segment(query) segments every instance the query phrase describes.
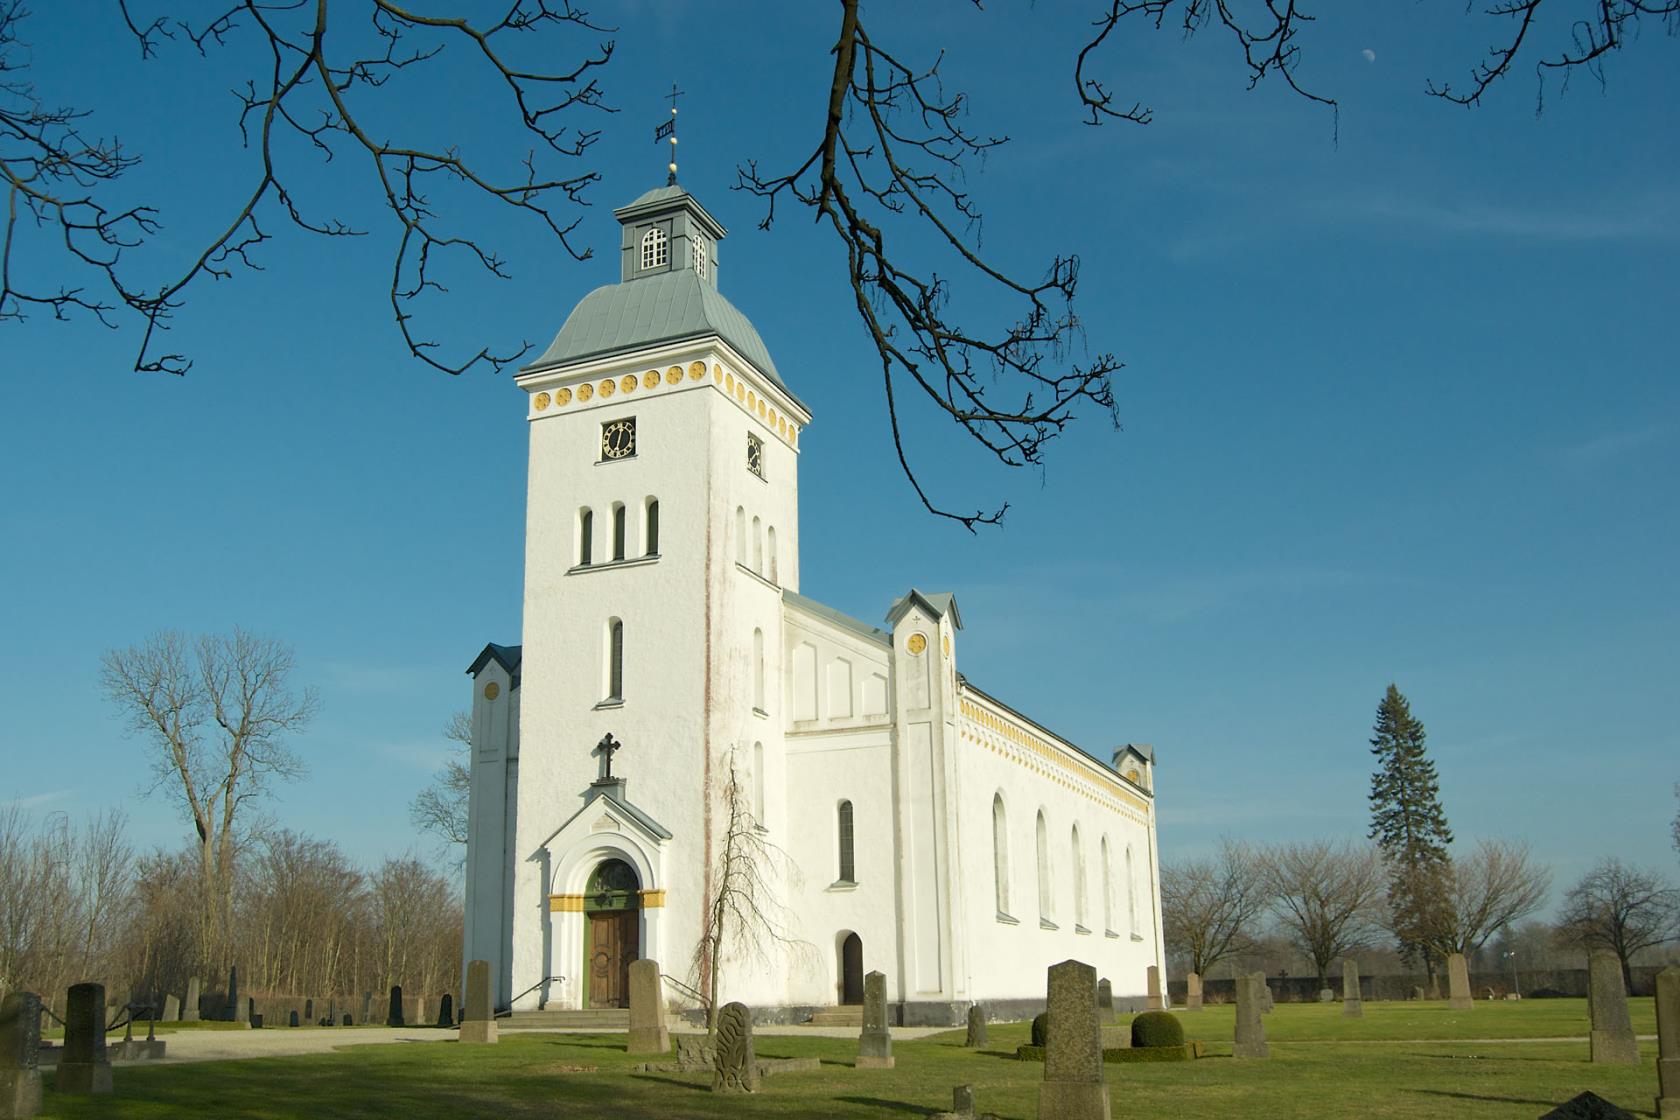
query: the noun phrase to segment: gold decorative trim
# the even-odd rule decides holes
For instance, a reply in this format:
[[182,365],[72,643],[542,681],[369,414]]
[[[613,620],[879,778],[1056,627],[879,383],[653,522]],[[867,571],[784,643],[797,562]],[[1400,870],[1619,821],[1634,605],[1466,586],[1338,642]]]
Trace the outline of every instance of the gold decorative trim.
[[642,889],[637,892],[643,908],[662,908],[665,904],[666,891],[662,889],[655,890],[651,889]]
[[650,390],[656,388],[660,385],[662,376],[659,370],[650,370],[642,375],[643,387]]
[[640,383],[638,377],[634,374],[625,374],[620,382],[620,388],[624,393],[628,394],[634,391],[638,388]]
[[594,389],[591,384],[586,382],[577,386],[576,393],[577,398],[580,403],[587,402],[593,397]]
[[907,641],[907,649],[913,655],[920,655],[925,651],[927,643],[926,637],[922,633],[918,632],[910,635]]
[[[979,735],[967,735],[972,741],[1012,758],[1033,772],[1093,800],[1102,800],[1097,794],[1104,794],[1119,811],[1133,810],[1144,815],[1138,822],[1147,824],[1151,809],[1148,803],[1123,787],[1116,781],[1066,756],[1065,752],[1015,722],[986,709],[966,697],[960,703],[961,714],[977,728],[986,731],[1035,756],[1034,760],[1008,753]],[[1079,780],[1071,781],[1035,762],[1054,763],[1062,770],[1072,773]]]
[[572,396],[572,390],[567,388],[560,388],[555,392],[554,397],[555,402],[558,407],[563,407],[570,403]]
[[[705,363],[701,361],[695,361],[690,366],[688,371],[689,379],[698,381],[704,378],[706,371]],[[680,379],[682,371],[680,367],[672,367]]]
[[541,412],[548,408],[551,400],[549,392],[540,392],[533,398],[533,404],[536,411]]
[[714,366],[712,371],[714,384],[722,384],[724,375],[721,366]]
[[585,896],[581,894],[554,894],[549,896],[549,907],[551,912],[583,912]]
[[497,699],[500,693],[499,683],[495,681],[491,681],[486,684],[483,690],[484,697],[488,700],[493,700]]
[[597,391],[601,397],[606,398],[611,397],[615,392],[617,388],[615,381],[610,378],[601,381],[597,387]]

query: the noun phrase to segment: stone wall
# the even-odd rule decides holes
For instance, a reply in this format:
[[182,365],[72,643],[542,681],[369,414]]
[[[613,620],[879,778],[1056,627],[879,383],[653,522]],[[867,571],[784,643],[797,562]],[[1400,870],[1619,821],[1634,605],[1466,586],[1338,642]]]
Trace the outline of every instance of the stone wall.
[[[1572,969],[1540,969],[1519,971],[1520,991],[1525,998],[1542,991],[1573,998],[1585,998],[1588,990],[1588,970],[1584,967]],[[1428,988],[1428,979],[1423,973],[1360,977],[1362,998],[1369,1000],[1409,1000],[1414,987]],[[1319,984],[1315,976],[1268,977],[1267,981],[1277,1002],[1318,1002]],[[1514,989],[1510,971],[1474,971],[1470,973],[1472,995],[1479,1000],[1485,999],[1490,988],[1496,998],[1502,999]],[[1234,982],[1228,978],[1204,979],[1204,1000],[1209,1003],[1229,1003],[1234,1001]],[[1662,968],[1655,966],[1634,966],[1630,996],[1648,996],[1654,992],[1655,978]],[[1174,1006],[1182,1006],[1186,993],[1183,978],[1168,983]],[[1442,998],[1447,994],[1444,970],[1437,978]],[[1332,978],[1331,987],[1339,991],[1339,984]],[[1217,971],[1225,971],[1225,964],[1220,964]]]

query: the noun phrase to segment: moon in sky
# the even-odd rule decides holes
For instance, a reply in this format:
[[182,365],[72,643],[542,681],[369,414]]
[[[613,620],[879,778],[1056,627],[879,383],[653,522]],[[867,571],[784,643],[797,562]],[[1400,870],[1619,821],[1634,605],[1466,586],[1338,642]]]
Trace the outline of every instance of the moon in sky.
[[1362,50],[1361,53],[1367,62],[1374,62],[1376,58],[1376,53],[1371,49],[1367,48]]

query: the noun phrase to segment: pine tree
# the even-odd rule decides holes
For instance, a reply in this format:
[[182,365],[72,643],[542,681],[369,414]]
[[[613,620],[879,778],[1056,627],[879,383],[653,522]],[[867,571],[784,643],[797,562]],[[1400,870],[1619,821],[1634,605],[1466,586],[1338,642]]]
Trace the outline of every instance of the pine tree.
[[1439,782],[1434,763],[1427,757],[1425,726],[1413,716],[1405,697],[1392,682],[1379,706],[1370,746],[1379,763],[1372,777],[1370,800],[1372,819],[1369,835],[1382,851],[1389,869],[1388,898],[1400,951],[1407,960],[1422,961],[1432,975],[1434,966],[1424,949],[1424,931],[1432,908],[1441,901],[1441,876],[1449,863],[1448,847],[1453,839],[1439,796]]

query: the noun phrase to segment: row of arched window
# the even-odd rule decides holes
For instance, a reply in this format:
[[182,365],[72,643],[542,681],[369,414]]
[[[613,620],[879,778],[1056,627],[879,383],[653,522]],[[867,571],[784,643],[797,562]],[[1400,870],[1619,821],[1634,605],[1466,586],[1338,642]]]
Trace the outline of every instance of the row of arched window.
[[[640,266],[642,270],[664,267],[669,261],[669,236],[663,228],[655,226],[645,230],[640,242]],[[710,253],[706,238],[696,233],[689,235],[693,268],[701,278],[705,278]]]
[[[639,518],[640,541],[630,540],[632,514],[623,502],[612,502],[605,525],[597,526],[594,510],[585,506],[578,510],[575,534],[576,562],[578,566],[588,566],[596,563],[619,562],[635,556],[653,557],[659,555],[659,502],[655,497],[649,496],[643,500]],[[598,548],[597,532],[606,533],[605,548]]]
[[[997,793],[992,804],[996,906],[1000,916],[1010,916],[1011,878],[1007,814],[1002,794]],[[1056,902],[1050,835],[1044,809],[1037,812],[1035,828],[1038,907],[1041,923],[1054,925]],[[1083,931],[1090,923],[1086,858],[1079,824],[1071,827],[1069,855],[1073,882],[1072,899],[1074,925]],[[1115,932],[1115,891],[1116,877],[1109,838],[1105,834],[1100,841],[1102,900],[1102,920],[1105,931]],[[1124,900],[1128,933],[1135,935],[1141,934],[1138,918],[1138,888],[1135,855],[1129,843],[1124,850]]]
[[738,506],[735,512],[735,559],[738,564],[779,585],[779,574],[777,536],[775,526],[765,526],[757,515],[750,518],[750,526],[744,506]]

